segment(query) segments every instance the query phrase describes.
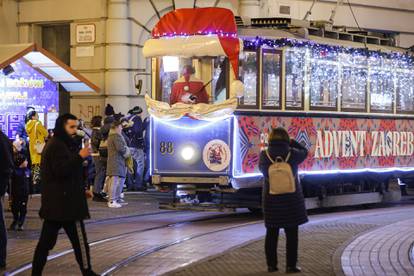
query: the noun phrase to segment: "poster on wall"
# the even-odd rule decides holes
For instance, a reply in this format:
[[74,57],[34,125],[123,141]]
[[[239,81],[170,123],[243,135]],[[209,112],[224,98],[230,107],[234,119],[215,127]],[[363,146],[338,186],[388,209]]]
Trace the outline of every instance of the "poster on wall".
[[[24,124],[24,120],[28,106],[33,107],[39,114],[39,118],[47,128],[53,128],[52,121],[58,112],[59,102],[59,96],[57,84],[50,80],[27,64],[23,60],[19,60],[11,64],[14,69],[13,73],[6,76],[0,73],[0,128],[8,135],[10,139],[14,139],[17,129],[20,124]],[[47,119],[50,115],[51,120]]]

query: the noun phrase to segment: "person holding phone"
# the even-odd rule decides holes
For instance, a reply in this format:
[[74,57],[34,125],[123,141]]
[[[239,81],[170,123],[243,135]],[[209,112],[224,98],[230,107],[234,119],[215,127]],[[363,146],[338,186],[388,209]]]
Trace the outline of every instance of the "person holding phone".
[[83,162],[91,153],[91,149],[88,145],[79,150],[79,145],[75,139],[78,125],[77,121],[77,117],[71,114],[65,114],[58,117],[56,121],[53,138],[48,142],[42,154],[41,175],[43,182],[43,188],[41,194],[41,206],[39,214],[43,220],[43,224],[39,241],[35,250],[32,268],[32,275],[41,275],[46,262],[49,251],[54,248],[58,235],[60,229],[63,228],[68,236],[74,249],[76,259],[83,275],[91,276],[98,275],[91,269],[90,253],[85,229],[84,220],[90,218],[83,180]]

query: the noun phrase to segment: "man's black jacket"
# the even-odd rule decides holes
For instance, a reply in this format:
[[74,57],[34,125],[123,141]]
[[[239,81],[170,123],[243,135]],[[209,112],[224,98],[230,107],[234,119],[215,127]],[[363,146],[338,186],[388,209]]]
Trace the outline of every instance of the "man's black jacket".
[[41,172],[42,186],[42,195],[41,202],[40,217],[47,220],[58,221],[66,221],[81,220],[89,218],[89,213],[83,180],[83,160],[78,153],[79,150],[74,142],[70,143],[63,140],[57,137],[53,137],[47,144],[42,154]]

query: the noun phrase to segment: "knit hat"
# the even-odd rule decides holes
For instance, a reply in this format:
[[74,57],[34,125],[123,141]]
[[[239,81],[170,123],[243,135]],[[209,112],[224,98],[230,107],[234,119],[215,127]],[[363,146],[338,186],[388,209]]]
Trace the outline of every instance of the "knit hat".
[[114,117],[115,121],[119,121],[125,116],[121,113],[117,113],[119,114],[114,114]]
[[141,114],[143,111],[141,107],[137,106],[136,106],[127,112],[130,114],[133,115]]
[[115,112],[113,107],[111,106],[113,105],[107,104],[107,106],[105,108],[105,115],[108,116],[115,115]]

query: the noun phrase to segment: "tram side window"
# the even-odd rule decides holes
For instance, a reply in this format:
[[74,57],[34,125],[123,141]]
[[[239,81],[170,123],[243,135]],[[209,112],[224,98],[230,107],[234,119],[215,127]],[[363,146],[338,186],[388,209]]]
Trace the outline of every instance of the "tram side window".
[[414,71],[406,71],[404,72],[399,72],[397,76],[397,111],[403,113],[414,113]]
[[281,69],[281,52],[273,50],[265,50],[264,48],[263,53],[262,63],[263,73],[263,103],[263,107],[269,107],[276,108],[280,109],[280,101],[281,83],[280,79]]
[[365,56],[354,56],[347,54],[341,54],[339,58],[342,64],[341,81],[342,110],[347,111],[366,111],[366,97],[368,69],[367,68],[367,60]]
[[332,53],[323,51],[316,50],[312,53],[310,73],[310,105],[311,109],[323,109],[336,110],[337,105],[338,87],[338,66],[336,53]]
[[371,110],[375,112],[393,112],[393,103],[394,85],[392,67],[388,67],[386,62],[384,63],[376,59],[369,59],[370,70],[369,74],[370,94],[370,98]]
[[286,60],[286,108],[289,109],[303,109],[303,94],[304,90],[305,68],[305,49],[288,49],[285,54]]
[[227,93],[229,66],[228,59],[222,56],[220,56],[213,59],[213,70],[212,74],[213,78],[212,83],[212,95],[213,101],[214,103],[218,103],[222,102],[226,99],[227,95]]
[[244,96],[241,98],[240,103],[243,106],[250,106],[257,107],[257,74],[258,70],[257,63],[257,52],[250,52],[246,51],[241,54],[240,61],[240,70],[239,68],[240,79],[244,84],[245,87],[244,92]]

